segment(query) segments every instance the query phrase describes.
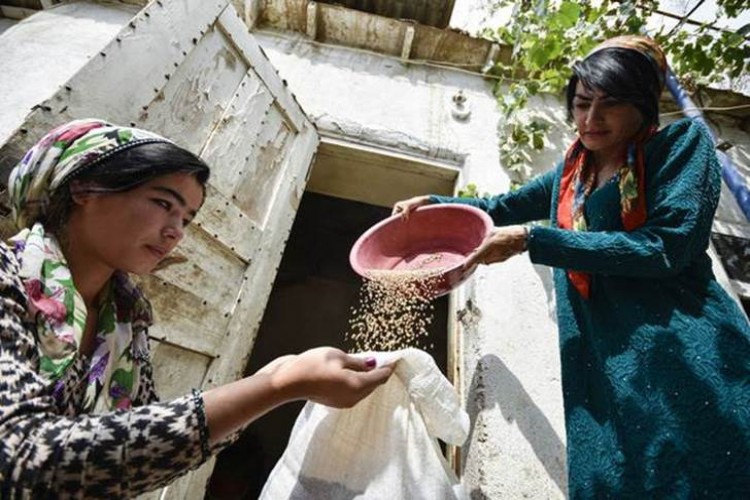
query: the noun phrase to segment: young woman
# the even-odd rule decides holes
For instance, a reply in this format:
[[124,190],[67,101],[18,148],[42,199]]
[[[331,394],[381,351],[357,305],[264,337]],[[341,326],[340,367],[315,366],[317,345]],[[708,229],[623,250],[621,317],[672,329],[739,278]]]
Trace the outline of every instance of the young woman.
[[153,133],[94,120],[79,120],[53,130],[27,153],[8,180],[14,219],[21,230],[8,245],[0,242],[0,498],[72,498],[131,497],[164,485],[204,462],[246,424],[277,406],[292,400],[308,399],[336,407],[351,407],[389,377],[392,368],[375,368],[375,360],[354,357],[332,348],[321,348],[277,359],[254,375],[205,392],[196,391],[174,401],[160,404],[154,388],[146,334],[151,321],[151,306],[127,275],[151,272],[183,238],[185,229],[203,204],[209,169],[198,157]]
[[[519,190],[487,200],[433,196],[413,198],[396,204],[393,211],[408,217],[409,211],[428,203],[464,202],[486,210],[500,227],[470,256],[468,264],[501,262],[528,249],[532,262],[554,266],[567,437],[570,498],[741,498],[750,491],[750,329],[747,318],[714,278],[707,252],[712,221],[720,193],[720,168],[711,139],[701,124],[685,119],[658,130],[658,98],[663,88],[666,65],[664,54],[652,40],[641,37],[619,37],[605,42],[575,67],[567,91],[567,106],[579,136],[557,169],[535,179]],[[516,225],[540,219],[551,219],[550,227]]]

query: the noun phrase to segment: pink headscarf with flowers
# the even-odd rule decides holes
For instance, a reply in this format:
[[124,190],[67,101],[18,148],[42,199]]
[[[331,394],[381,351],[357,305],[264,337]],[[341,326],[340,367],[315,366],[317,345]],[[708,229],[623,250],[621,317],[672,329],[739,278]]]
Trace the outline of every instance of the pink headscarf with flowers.
[[[9,190],[14,219],[21,231],[10,240],[20,265],[20,275],[28,297],[28,320],[35,325],[40,356],[39,372],[55,383],[58,391],[64,383],[65,375],[78,356],[86,324],[87,310],[82,298],[76,289],[68,264],[56,238],[46,232],[42,222],[50,199],[55,190],[64,186],[79,174],[97,165],[117,152],[145,143],[171,142],[144,130],[118,126],[99,120],[88,119],[74,121],[52,130],[30,149],[12,172],[9,181]],[[152,321],[151,306],[125,273],[116,272],[102,295],[98,310],[95,345],[86,378],[87,384],[82,411],[87,412],[129,408],[138,389],[140,375],[139,362],[148,357],[147,330]]]

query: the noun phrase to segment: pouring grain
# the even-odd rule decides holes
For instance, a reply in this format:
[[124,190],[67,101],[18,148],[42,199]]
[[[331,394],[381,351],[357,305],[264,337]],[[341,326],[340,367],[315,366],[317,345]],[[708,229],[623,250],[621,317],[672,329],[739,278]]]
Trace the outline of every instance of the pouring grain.
[[352,317],[346,337],[353,345],[355,351],[390,351],[410,347],[427,348],[432,346],[424,345],[428,335],[428,328],[432,322],[434,307],[432,302],[439,279],[438,275],[443,269],[382,270],[369,272],[362,287],[358,306],[352,309]]

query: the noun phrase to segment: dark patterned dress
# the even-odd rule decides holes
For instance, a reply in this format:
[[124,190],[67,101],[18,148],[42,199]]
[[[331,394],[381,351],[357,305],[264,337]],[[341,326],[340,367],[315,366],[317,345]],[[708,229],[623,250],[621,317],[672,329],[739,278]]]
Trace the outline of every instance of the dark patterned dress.
[[33,326],[26,324],[27,296],[18,277],[19,267],[16,258],[6,245],[0,243],[0,499],[31,498],[128,498],[163,486],[202,464],[217,449],[209,450],[202,396],[196,393],[165,403],[159,403],[154,387],[151,362],[140,358],[141,381],[132,409],[93,415],[80,412],[86,387],[85,378],[89,370],[87,358],[79,357],[64,375],[62,390],[55,391],[55,384],[39,375],[39,355]]
[[[483,208],[499,226],[550,218],[550,227],[536,226],[530,230],[528,245],[530,261],[554,267],[568,456],[570,498],[750,498],[750,326],[746,317],[715,279],[707,251],[712,222],[720,194],[720,168],[711,139],[699,123],[683,119],[664,128],[645,145],[647,216],[646,224],[630,232],[624,231],[620,214],[620,195],[617,182],[609,182],[592,192],[585,205],[587,233],[557,228],[557,203],[562,167],[543,175],[516,191],[487,200],[432,197],[433,202],[462,202]],[[591,297],[585,300],[567,278],[566,269],[591,273]]]

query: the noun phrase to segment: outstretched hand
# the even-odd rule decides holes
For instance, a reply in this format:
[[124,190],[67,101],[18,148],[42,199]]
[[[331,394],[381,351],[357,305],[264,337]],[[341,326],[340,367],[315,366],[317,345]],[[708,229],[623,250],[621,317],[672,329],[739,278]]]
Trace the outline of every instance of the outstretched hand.
[[482,244],[471,253],[464,264],[464,268],[470,268],[477,264],[483,264],[487,265],[504,261],[515,255],[522,253],[526,248],[528,232],[524,226],[508,226],[497,228],[493,233],[486,237]]
[[349,355],[338,349],[325,347],[308,350],[298,355],[290,355],[277,358],[251,376],[203,392],[205,412],[211,443],[217,443],[275,407],[294,400],[308,400],[337,408],[352,407],[386,381],[394,369],[394,365],[376,367],[375,358],[365,358]]
[[368,395],[387,380],[393,371],[394,365],[375,367],[375,358],[365,358],[347,354],[336,348],[322,347],[309,350],[297,355],[278,358],[257,373],[271,375],[274,385],[289,393],[290,399],[305,399],[336,408],[350,408]]

